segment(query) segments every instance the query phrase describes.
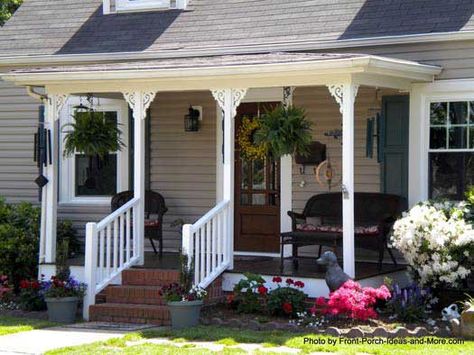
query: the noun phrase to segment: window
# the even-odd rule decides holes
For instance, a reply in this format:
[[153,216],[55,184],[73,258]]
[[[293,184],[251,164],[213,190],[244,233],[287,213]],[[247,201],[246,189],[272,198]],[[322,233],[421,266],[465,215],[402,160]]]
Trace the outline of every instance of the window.
[[430,106],[430,143],[429,158],[430,180],[430,198],[442,197],[454,199],[462,199],[465,192],[470,185],[474,185],[474,101],[450,101],[448,102],[433,102]]
[[142,10],[165,9],[184,9],[186,5],[186,0],[116,0],[116,11],[135,11]]
[[[128,189],[128,150],[125,146],[120,152],[110,152],[105,159],[100,160],[77,153],[70,157],[62,157],[60,169],[60,201],[63,203],[102,203],[106,204],[110,203],[110,198],[116,193]],[[128,108],[125,102],[120,100],[102,99],[98,100],[94,99],[94,109],[98,115],[102,115],[105,119],[110,120],[120,125],[121,137],[127,147],[128,137]],[[80,102],[79,98],[73,98],[68,101],[68,109],[63,111],[61,118],[61,126],[72,122],[75,112],[75,108]],[[61,129],[62,138],[60,142],[63,142],[65,129]]]

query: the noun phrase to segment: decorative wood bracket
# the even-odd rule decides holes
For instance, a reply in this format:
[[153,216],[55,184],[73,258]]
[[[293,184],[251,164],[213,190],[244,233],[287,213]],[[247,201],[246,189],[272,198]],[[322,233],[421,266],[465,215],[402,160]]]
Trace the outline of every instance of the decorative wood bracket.
[[283,105],[286,109],[287,108],[293,103],[293,95],[295,88],[296,87],[284,87],[283,90]]
[[347,85],[353,85],[354,91],[353,89],[354,95],[354,100],[357,95],[359,87],[359,85],[353,84],[332,84],[327,86],[330,93],[334,98],[339,105],[341,114],[343,113],[344,92],[344,86]]
[[56,95],[49,95],[48,98],[48,110],[52,110],[52,111],[54,115],[54,119],[55,121],[59,119],[59,115],[61,110],[66,102],[68,98],[68,95],[64,94],[60,94]]
[[231,96],[231,104],[232,102],[231,112],[232,118],[236,116],[237,111],[237,107],[238,107],[245,96],[247,92],[247,88],[238,88],[240,89],[217,89],[211,90],[214,97],[220,108],[225,112],[226,104],[226,93],[230,90]]
[[[128,104],[133,111],[133,115],[135,119],[145,119],[147,110],[150,106],[156,96],[156,92],[150,92],[152,91],[145,92],[136,91],[132,92],[127,92],[123,93],[125,99]],[[141,117],[137,117],[138,111],[139,111],[143,114],[140,114]]]

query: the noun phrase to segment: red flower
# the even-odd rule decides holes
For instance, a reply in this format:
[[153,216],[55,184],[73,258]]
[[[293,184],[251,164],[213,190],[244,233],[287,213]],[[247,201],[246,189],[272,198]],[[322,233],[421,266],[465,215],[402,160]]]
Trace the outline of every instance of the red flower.
[[296,281],[294,284],[294,286],[300,288],[304,288],[305,284],[301,281]]
[[26,289],[30,287],[30,282],[26,280],[21,280],[20,283],[20,288],[22,289]]
[[290,285],[294,284],[294,281],[290,278],[289,277],[286,281],[287,284]]
[[283,311],[287,314],[291,314],[293,310],[292,304],[287,302],[286,302],[284,303],[283,303],[282,307]]
[[268,291],[268,289],[264,286],[259,286],[258,289],[258,293],[261,295],[266,295]]
[[282,282],[282,278],[277,276],[275,277],[273,277],[272,282],[276,283],[280,283]]
[[232,303],[234,300],[234,296],[235,295],[231,294],[227,296],[226,300],[227,304],[232,304]]
[[38,281],[34,281],[31,283],[31,287],[36,290],[40,288],[40,283]]
[[326,306],[326,301],[324,297],[318,297],[315,302],[316,305],[321,307]]

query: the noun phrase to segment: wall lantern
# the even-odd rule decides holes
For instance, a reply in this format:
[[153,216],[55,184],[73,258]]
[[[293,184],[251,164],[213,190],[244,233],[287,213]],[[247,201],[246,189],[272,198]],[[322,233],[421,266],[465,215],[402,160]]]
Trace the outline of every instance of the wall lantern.
[[185,115],[184,119],[185,131],[188,132],[195,132],[199,131],[199,122],[201,118],[201,114],[199,109],[195,108],[191,105],[189,108],[189,113]]

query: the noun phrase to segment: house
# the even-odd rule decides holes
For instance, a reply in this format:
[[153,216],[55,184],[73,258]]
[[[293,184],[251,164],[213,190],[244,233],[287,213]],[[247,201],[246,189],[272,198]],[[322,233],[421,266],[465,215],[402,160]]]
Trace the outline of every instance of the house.
[[[345,272],[357,277],[359,261],[374,260],[354,247],[354,192],[384,192],[406,197],[411,205],[431,197],[446,195],[459,197],[474,180],[474,6],[471,0],[387,0],[302,1],[268,0],[115,0],[55,1],[27,0],[0,32],[0,194],[12,201],[38,201],[38,189],[34,182],[39,170],[32,161],[34,136],[38,126],[38,109],[41,98],[46,108],[44,127],[50,131],[53,155],[42,172],[48,181],[42,190],[42,211],[40,269],[45,274],[54,273],[57,218],[71,218],[85,234],[85,260],[71,270],[90,285],[84,313],[87,320],[97,295],[107,286],[135,277],[147,278],[146,270],[133,268],[145,264],[145,252],[149,247],[143,236],[145,189],[158,190],[165,198],[169,209],[163,225],[165,250],[171,252],[183,248],[195,262],[195,283],[229,290],[245,269],[264,273],[268,279],[279,272],[272,258],[280,253],[279,233],[291,230],[290,210],[301,210],[311,195],[343,188],[343,260]],[[284,103],[304,108],[313,125],[314,140],[326,145],[334,176],[331,184],[323,178],[316,182],[315,165],[301,166],[290,155],[270,164],[254,164],[245,170],[235,150],[236,124],[244,115],[255,115],[269,103]],[[120,152],[110,152],[114,167],[104,179],[107,187],[85,186],[88,163],[79,153],[69,158],[63,157],[63,126],[69,122],[76,106],[91,104],[95,110],[112,114],[120,125],[127,145]],[[305,277],[307,293],[314,297],[328,293],[321,275]],[[134,190],[134,199],[111,214],[110,195],[126,190]],[[199,131],[186,133],[183,121],[190,105],[200,112]],[[379,116],[378,155],[366,120]],[[125,305],[109,308],[108,319],[128,310]],[[384,277],[376,272],[360,282],[377,283]],[[100,319],[100,305],[93,306],[90,318]],[[169,226],[178,218],[186,221],[182,229]],[[391,269],[393,278],[405,275],[398,269]],[[166,273],[152,270],[154,277],[165,277]],[[310,247],[305,253],[312,255],[316,252]],[[156,305],[141,311],[155,311]]]

